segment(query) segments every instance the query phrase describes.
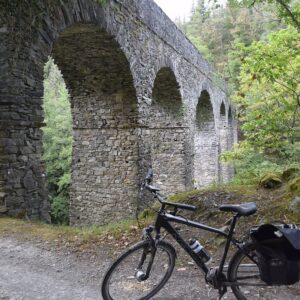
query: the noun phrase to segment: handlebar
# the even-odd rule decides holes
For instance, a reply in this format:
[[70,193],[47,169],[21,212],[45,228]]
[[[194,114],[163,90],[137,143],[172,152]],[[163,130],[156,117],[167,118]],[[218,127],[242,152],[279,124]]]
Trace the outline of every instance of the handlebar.
[[184,204],[176,203],[172,203],[164,201],[163,204],[170,206],[172,206],[178,209],[182,209],[191,211],[195,211],[196,209],[196,207],[192,205]]
[[147,172],[145,179],[145,182],[149,184],[152,182],[153,176],[153,171],[151,167],[150,167]]
[[153,178],[153,172],[152,168],[149,168],[143,183],[142,185],[142,189],[145,188],[151,192],[158,201],[162,204],[163,204],[163,208],[166,204],[168,206],[172,206],[176,209],[183,209],[193,211],[197,210],[196,209],[196,207],[192,205],[176,203],[173,203],[165,201],[163,197],[159,194],[160,189],[149,184],[152,182]]

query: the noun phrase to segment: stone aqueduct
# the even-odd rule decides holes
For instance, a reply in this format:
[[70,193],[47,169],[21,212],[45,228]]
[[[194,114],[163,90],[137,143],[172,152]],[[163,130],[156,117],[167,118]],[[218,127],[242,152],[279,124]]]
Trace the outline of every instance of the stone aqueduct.
[[71,223],[76,225],[101,224],[134,214],[139,198],[139,184],[149,163],[153,165],[156,180],[167,194],[202,186],[213,182],[226,181],[232,176],[232,169],[221,164],[218,159],[219,154],[230,148],[236,138],[235,124],[230,103],[226,97],[226,89],[214,82],[211,68],[179,29],[166,16],[152,0],[111,0],[105,5],[101,5],[98,0],[0,0],[0,210],[6,214],[48,219],[48,210],[45,165],[42,159],[43,93],[43,68],[51,54],[62,73],[70,93],[74,134],[70,215]]

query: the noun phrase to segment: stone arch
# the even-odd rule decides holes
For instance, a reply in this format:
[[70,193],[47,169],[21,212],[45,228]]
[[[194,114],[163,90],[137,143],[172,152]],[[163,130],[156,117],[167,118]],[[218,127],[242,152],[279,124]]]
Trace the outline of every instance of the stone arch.
[[[219,153],[220,155],[224,152],[228,150],[228,128],[226,114],[226,108],[224,102],[222,101],[220,108],[219,130]],[[226,165],[219,160],[219,172],[220,182],[227,182],[228,180]]]
[[218,146],[216,133],[214,113],[210,95],[207,90],[203,90],[199,98],[196,110],[195,130],[194,143],[194,169],[195,187],[198,188],[212,183],[218,181],[218,168],[217,164],[218,150]]
[[[51,54],[62,73],[71,96],[71,101],[74,135],[70,216],[71,224],[79,225],[100,224],[134,215],[138,195],[137,178],[138,143],[136,134],[138,114],[136,95],[129,62],[115,38],[102,29],[105,22],[102,9],[92,1],[87,1],[81,6],[77,8],[73,1],[50,12],[55,14],[50,17],[46,14],[36,34],[31,33],[35,40],[25,44],[27,48],[23,48],[23,55],[27,55],[28,59],[16,65],[24,67],[24,87],[20,94],[24,95],[19,110],[25,112],[19,125],[9,128],[10,144],[19,144],[19,148],[10,153],[13,157],[7,182],[11,181],[11,177],[17,178],[11,186],[11,190],[7,190],[6,205],[8,213],[12,215],[23,214],[31,218],[38,217],[48,218],[47,192],[45,178],[45,167],[41,158],[42,152],[42,139],[41,128],[43,124],[42,102],[43,88],[43,67]],[[14,162],[22,159],[22,166]]]
[[[6,83],[6,90],[0,90],[1,98],[6,99],[5,103],[0,103],[5,106],[6,116],[0,112],[0,118],[1,124],[0,128],[1,144],[7,144],[0,152],[5,156],[6,165],[1,165],[0,176],[0,191],[4,196],[4,210],[1,206],[1,211],[13,216],[25,216],[32,219],[37,218],[51,221],[48,213],[49,209],[45,177],[45,166],[42,160],[42,140],[43,112],[42,108],[43,86],[43,68],[51,52],[53,43],[60,33],[73,24],[79,22],[100,24],[104,25],[103,11],[98,4],[93,1],[88,0],[83,3],[71,1],[56,3],[52,1],[38,1],[33,5],[23,2],[17,7],[8,3],[1,12],[4,31],[0,33],[1,44],[4,48],[3,57],[7,65],[7,72],[1,72],[0,76]],[[2,59],[0,63],[2,68]]]
[[167,195],[180,191],[185,191],[185,178],[186,174],[185,163],[185,129],[183,125],[183,118],[184,112],[180,88],[174,73],[170,67],[163,67],[158,72],[155,79],[152,92],[152,102],[150,110],[149,124],[152,166],[154,170],[156,180]]
[[114,37],[94,25],[77,23],[65,30],[54,44],[52,53],[55,60],[63,74],[71,95],[71,103],[74,135],[70,218],[71,224],[101,224],[127,216],[133,215],[138,194],[137,187],[137,167],[138,145],[136,130],[138,113],[136,95],[128,61]]

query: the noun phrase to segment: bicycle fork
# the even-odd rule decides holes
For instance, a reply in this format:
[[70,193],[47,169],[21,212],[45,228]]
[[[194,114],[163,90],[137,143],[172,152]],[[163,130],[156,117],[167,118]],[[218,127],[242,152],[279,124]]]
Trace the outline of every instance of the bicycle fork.
[[[153,232],[153,228],[154,227],[150,226],[149,227],[145,229],[144,236],[147,239],[151,242],[149,246],[144,248],[140,261],[136,270],[136,274],[135,275],[136,279],[140,282],[144,281],[148,279],[150,274],[154,259],[157,249],[155,245],[155,242],[151,235],[152,230]],[[146,273],[143,271],[144,264],[149,254],[151,255],[147,266]]]

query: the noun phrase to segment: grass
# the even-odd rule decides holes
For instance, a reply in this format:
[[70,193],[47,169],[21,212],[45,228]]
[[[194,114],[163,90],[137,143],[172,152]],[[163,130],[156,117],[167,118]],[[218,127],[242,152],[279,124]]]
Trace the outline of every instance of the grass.
[[[22,240],[32,240],[32,239],[45,241],[51,245],[68,246],[83,249],[92,249],[100,243],[109,244],[113,243],[117,240],[123,240],[123,244],[126,246],[132,240],[141,235],[141,230],[136,220],[130,219],[117,222],[102,226],[78,227],[73,227],[67,226],[46,224],[41,222],[16,219],[5,217],[0,217],[0,236],[13,236]],[[141,221],[140,225],[145,227],[145,224],[150,223],[150,219],[146,218]]]
[[[196,212],[191,213],[187,213],[190,218],[196,220],[206,222],[212,226],[221,227],[225,225],[231,215],[230,213],[221,213],[216,206],[225,203],[257,202],[258,207],[258,213],[248,218],[242,218],[239,223],[242,230],[247,229],[252,225],[262,223],[266,223],[280,221],[287,223],[295,223],[300,225],[300,213],[293,213],[290,209],[290,204],[293,194],[287,191],[287,187],[283,185],[280,189],[272,190],[261,189],[256,186],[244,186],[228,185],[224,186],[213,186],[208,188],[175,194],[167,200],[173,202],[185,203],[197,206]],[[5,236],[15,236],[22,239],[37,239],[46,241],[50,243],[62,245],[79,247],[81,249],[90,249],[96,246],[100,243],[107,244],[115,243],[120,240],[124,246],[140,238],[141,234],[141,228],[148,224],[152,223],[155,216],[155,209],[159,209],[159,203],[154,203],[153,209],[147,208],[140,216],[138,225],[137,220],[131,219],[117,222],[102,226],[81,227],[83,228],[65,226],[51,225],[37,222],[15,219],[4,217],[0,217],[0,235]]]

